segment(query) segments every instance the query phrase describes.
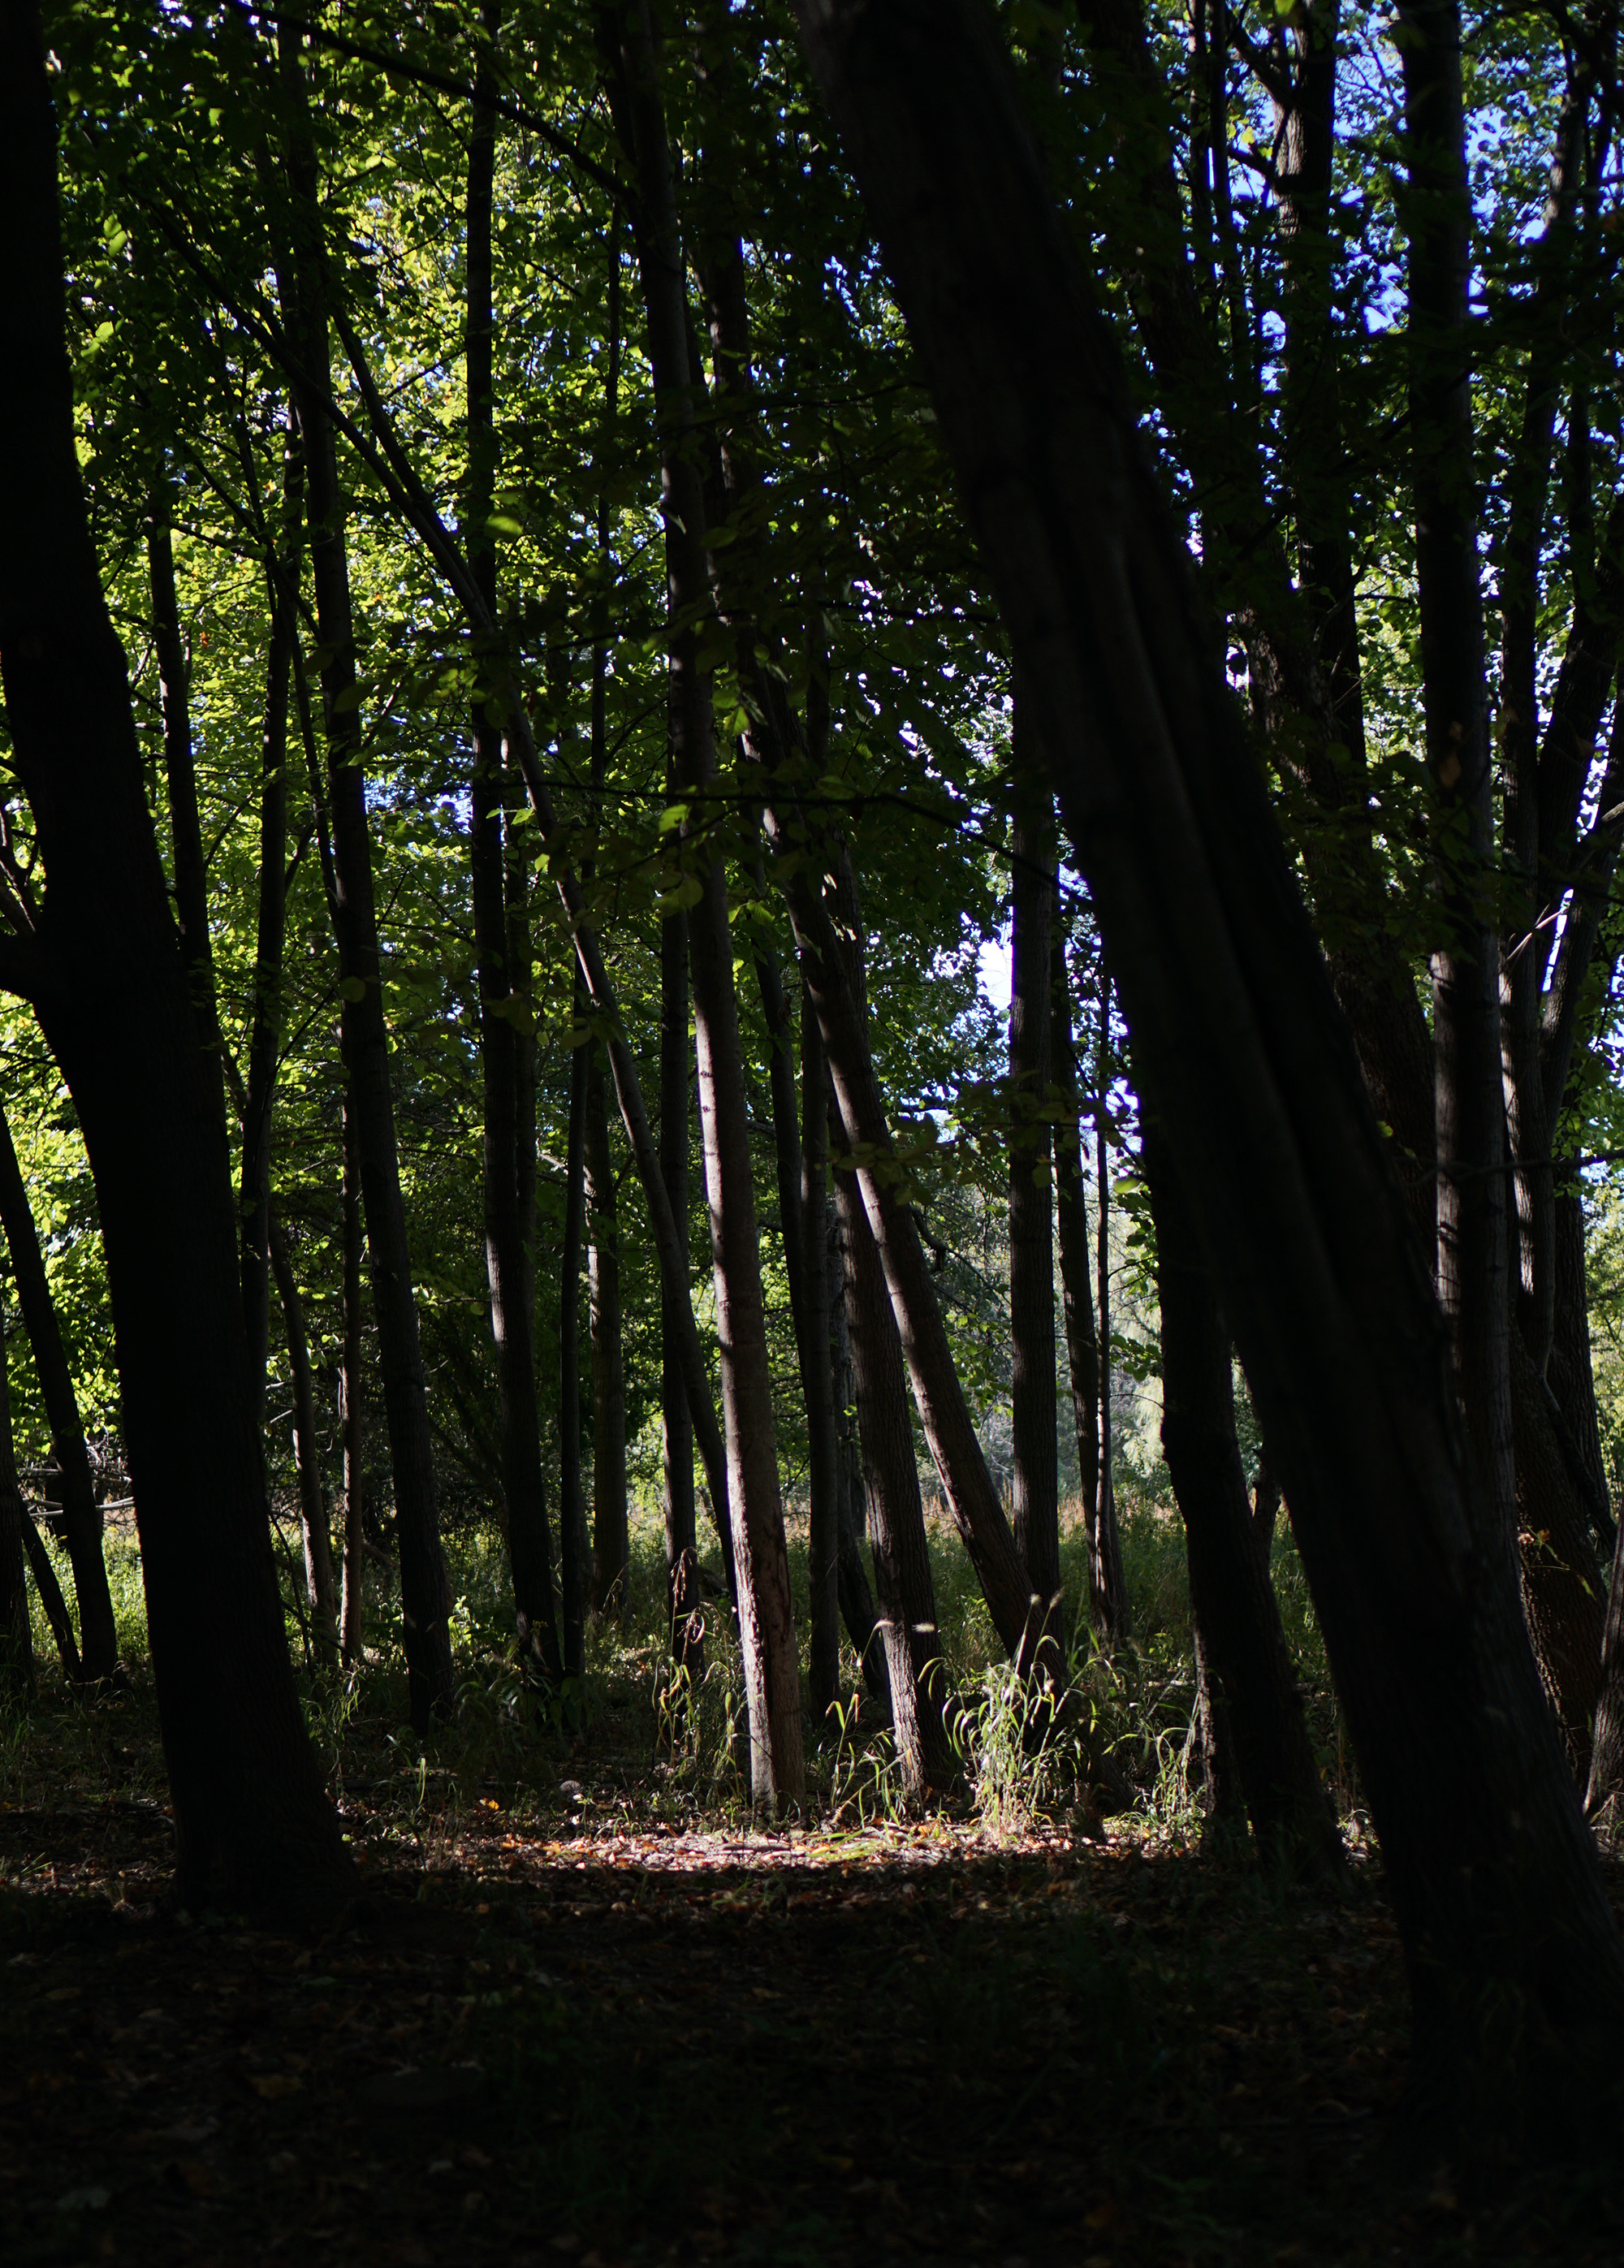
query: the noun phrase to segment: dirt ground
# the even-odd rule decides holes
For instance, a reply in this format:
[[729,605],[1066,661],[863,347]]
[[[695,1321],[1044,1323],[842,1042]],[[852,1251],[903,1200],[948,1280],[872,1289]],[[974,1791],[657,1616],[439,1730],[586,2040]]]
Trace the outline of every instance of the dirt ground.
[[1115,2268],[1115,2264],[1624,2258],[1624,2195],[1609,2170],[1521,2181],[1475,2204],[1446,2165],[1420,2169],[1401,2150],[1405,2010],[1395,1933],[1369,1870],[1346,1901],[1315,1899],[1231,1864],[1054,1835],[988,1842],[956,1826],[834,1832],[677,1831],[566,1797],[557,1833],[538,1833],[486,1797],[415,1864],[351,1815],[364,1895],[340,1926],[306,1936],[177,1912],[165,1892],[169,1830],[161,1807],[126,1801],[0,1814],[0,2252],[8,2262],[530,2264],[985,2262],[999,2268]]

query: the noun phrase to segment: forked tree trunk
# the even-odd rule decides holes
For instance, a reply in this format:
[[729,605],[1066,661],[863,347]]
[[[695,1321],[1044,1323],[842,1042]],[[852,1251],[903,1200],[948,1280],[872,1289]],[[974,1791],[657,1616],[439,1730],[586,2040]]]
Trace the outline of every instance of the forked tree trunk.
[[12,1700],[26,1700],[34,1692],[34,1668],[24,1531],[28,1514],[23,1500],[17,1466],[11,1419],[4,1299],[0,1296],[0,1687]]
[[1456,1419],[1445,1336],[1391,1163],[1194,585],[1187,546],[1138,435],[1120,357],[1047,192],[995,27],[977,0],[801,0],[800,18],[897,288],[1112,958],[1151,1106],[1158,1111],[1277,1463],[1384,1852],[1412,1978],[1422,2098],[1481,2124],[1536,2100],[1544,2118],[1587,2110],[1624,2041],[1624,1950],[1537,1675],[1509,1552],[1484,1550],[1501,1509],[1480,1485]]
[[273,1213],[269,1221],[269,1251],[286,1333],[293,1402],[293,1436],[299,1498],[306,1594],[314,1655],[319,1666],[331,1669],[338,1661],[338,1621],[327,1500],[322,1481],[322,1459],[316,1422],[313,1380],[304,1310],[282,1226]]
[[342,1341],[339,1396],[344,1502],[342,1598],[341,1614],[341,1660],[346,1670],[359,1665],[364,1651],[364,1444],[362,1389],[364,1223],[360,1179],[358,1131],[347,1080],[342,1104]]
[[[534,1348],[533,1220],[534,1125],[525,1023],[530,969],[516,966],[516,948],[525,939],[523,871],[507,853],[508,801],[501,729],[489,719],[495,688],[479,682],[471,722],[470,843],[484,1107],[482,1190],[489,1311],[496,1347],[501,1431],[501,1473],[519,1660],[530,1674],[555,1683],[561,1671],[551,1543],[542,1472]],[[500,8],[487,5],[474,89],[467,175],[466,239],[467,457],[465,520],[468,563],[488,608],[496,611],[496,560],[489,528],[497,460],[493,366],[492,214],[496,127],[489,47],[500,31]]]
[[440,1539],[433,1452],[395,1130],[371,858],[343,491],[339,481],[327,391],[330,364],[325,243],[299,33],[282,33],[280,84],[288,107],[283,161],[291,192],[283,217],[289,239],[278,250],[278,297],[301,374],[295,391],[306,468],[311,560],[322,665],[345,1057],[357,1120],[362,1184],[400,1552],[404,1640],[412,1722],[419,1731],[455,1707],[455,1682],[450,1647],[450,1589]]
[[189,994],[146,799],[123,655],[101,593],[77,461],[55,184],[56,133],[37,18],[26,4],[0,7],[0,421],[18,443],[0,499],[0,656],[13,762],[33,811],[49,892],[28,954],[0,946],[0,979],[33,990],[42,1027],[74,1097],[95,1179],[118,1351],[124,1430],[138,1513],[152,1661],[172,1792],[181,1896],[194,1902],[333,1900],[349,1881],[349,1863],[307,1736],[291,1675],[263,1506],[261,1458],[247,1386],[234,1204],[217,1107],[199,1064]]
[[1070,1005],[1070,988],[1063,935],[1056,934],[1051,946],[1052,1066],[1058,1102],[1054,1142],[1055,1211],[1068,1367],[1077,1451],[1080,1490],[1089,1535],[1093,1535],[1099,1480],[1100,1355],[1093,1305],[1080,1116]]
[[623,1622],[629,1615],[629,1550],[625,1423],[626,1407],[619,1219],[604,1071],[594,1046],[588,1072],[586,1138],[589,1248],[589,1301],[593,1409],[593,1563],[595,1605]]
[[[749,1137],[724,880],[719,858],[700,875],[703,893],[690,914],[690,947],[700,1089],[727,1438],[728,1480],[751,1740],[753,1797],[768,1806],[799,1799],[805,1785],[799,1682],[776,1458]],[[627,116],[638,180],[638,251],[655,386],[672,627],[669,650],[673,767],[679,785],[701,805],[716,773],[709,676],[701,656],[697,616],[709,603],[702,486],[695,453],[684,269],[648,0],[604,11],[605,37],[625,77]]]
[[64,1539],[73,1572],[79,1618],[79,1652],[85,1679],[92,1683],[113,1675],[118,1668],[116,1630],[102,1546],[102,1526],[77,1403],[35,1226],[8,1122],[0,1108],[0,1220],[10,1252],[22,1318],[33,1353],[55,1462],[61,1477]]
[[1032,1588],[1047,1602],[1060,1595],[1052,1161],[1050,962],[1054,911],[1054,845],[1052,795],[1038,755],[1028,747],[1024,705],[1018,691],[1013,721],[1016,816],[1011,836],[1012,903],[1009,1050],[1011,1121],[1008,1212],[1012,1388],[1012,1527]]
[[1235,1428],[1231,1351],[1208,1265],[1163,1135],[1149,1118],[1141,1135],[1156,1228],[1163,1377],[1162,1442],[1187,1534],[1192,1613],[1210,1674],[1216,1677],[1246,1804],[1260,1851],[1278,1850],[1297,1871],[1325,1880],[1341,1880],[1345,1867],[1341,1840],[1319,1773],[1272,1584],[1257,1545]]

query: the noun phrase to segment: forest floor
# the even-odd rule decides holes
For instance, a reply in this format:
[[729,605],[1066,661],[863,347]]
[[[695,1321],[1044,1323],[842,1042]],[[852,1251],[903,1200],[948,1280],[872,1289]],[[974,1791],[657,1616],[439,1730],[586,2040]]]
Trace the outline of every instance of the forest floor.
[[[1062,2264],[1604,2260],[1624,2258],[1624,2185],[1578,2169],[1498,2184],[1492,2201],[1401,2152],[1406,2007],[1395,1934],[1372,1861],[1342,1899],[1289,1889],[1242,1862],[1160,1847],[1139,1828],[1093,1837],[955,1822],[761,1831],[719,1817],[672,1816],[663,1785],[607,1727],[571,1750],[572,1778],[547,1802],[514,1788],[432,1813],[397,1802],[378,1728],[379,1801],[349,1788],[344,1808],[364,1892],[341,1925],[309,1933],[178,1911],[169,1897],[170,1827],[158,1795],[12,1803],[0,1815],[0,2250],[8,2262],[501,2264],[601,2268],[637,2262]],[[112,1778],[136,1782],[151,1716],[140,1694],[78,1712],[77,1762],[103,1749]]]
[[974,2264],[974,2268],[1240,2268],[1240,2263],[1624,2262],[1624,2167],[1495,2168],[1490,2182],[1416,2150],[1405,2101],[1407,2012],[1399,1946],[1289,1537],[1277,1544],[1275,1577],[1319,1753],[1355,1859],[1346,1896],[1310,1893],[1205,1840],[1187,1777],[1189,1696],[1182,1538],[1153,1508],[1124,1528],[1137,1641],[1111,1664],[1079,1656],[1080,1689],[1145,1795],[1134,1816],[1096,1822],[1011,1731],[980,1598],[945,1539],[935,1578],[954,1689],[981,1701],[974,1787],[948,1816],[902,1818],[871,1710],[849,1711],[838,1747],[815,1750],[805,1820],[765,1831],[739,1803],[731,1738],[738,1669],[718,1649],[676,1748],[661,1709],[660,1542],[643,1538],[629,1627],[595,1626],[576,1727],[537,1726],[508,1661],[506,1570],[489,1542],[457,1546],[459,1716],[425,1745],[406,1727],[390,1597],[369,1608],[382,1647],[342,1689],[304,1674],[305,1706],[355,1854],[359,1894],[340,1923],[315,1931],[180,1911],[133,1536],[108,1551],[130,1690],[85,1702],[44,1669],[35,1705],[0,1717],[0,2257],[7,2264],[89,2263],[635,2268],[635,2264]]

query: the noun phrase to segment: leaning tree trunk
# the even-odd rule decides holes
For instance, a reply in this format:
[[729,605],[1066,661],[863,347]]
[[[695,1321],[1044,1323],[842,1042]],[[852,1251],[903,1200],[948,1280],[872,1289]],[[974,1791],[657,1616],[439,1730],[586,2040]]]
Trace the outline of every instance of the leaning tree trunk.
[[[740,1626],[750,1721],[753,1797],[768,1805],[798,1799],[805,1784],[798,1671],[776,1456],[749,1138],[725,887],[720,858],[702,851],[702,896],[691,910],[689,936],[702,1132],[705,1148]],[[638,251],[655,386],[671,626],[669,645],[673,767],[679,784],[701,807],[716,776],[709,674],[702,658],[698,618],[709,603],[702,485],[695,455],[683,261],[648,0],[632,5],[604,11],[605,36],[624,74],[627,113],[638,180]]]
[[56,133],[37,18],[22,0],[0,7],[0,422],[18,443],[0,497],[0,657],[13,764],[33,810],[48,894],[27,954],[0,946],[0,980],[32,990],[43,1028],[73,1095],[95,1179],[118,1351],[124,1431],[137,1506],[152,1663],[171,1784],[181,1895],[196,1903],[332,1898],[349,1879],[349,1863],[305,1731],[291,1674],[266,1521],[241,1311],[235,1210],[217,1106],[198,1059],[190,996],[144,792],[124,657],[102,594],[77,460],[55,181]]
[[292,191],[284,217],[289,241],[278,249],[278,295],[301,372],[294,391],[306,465],[310,544],[327,739],[327,789],[335,873],[344,1056],[356,1108],[375,1322],[389,1443],[400,1567],[404,1642],[412,1722],[420,1732],[455,1706],[455,1680],[450,1646],[450,1587],[441,1546],[431,1436],[395,1130],[372,865],[343,490],[339,480],[328,394],[329,342],[325,243],[299,33],[282,33],[281,85],[289,107],[283,162]]
[[1029,747],[1025,707],[1018,688],[1013,718],[1016,815],[1010,839],[1013,876],[1009,1050],[1011,1122],[1008,1211],[1012,1389],[1012,1527],[1032,1588],[1047,1602],[1060,1594],[1054,1277],[1052,1191],[1050,963],[1054,891],[1054,850],[1052,797],[1039,755]]
[[1341,1839],[1319,1775],[1267,1565],[1258,1549],[1235,1428],[1231,1358],[1209,1270],[1165,1139],[1153,1119],[1144,1121],[1141,1152],[1150,1186],[1156,1235],[1163,1381],[1162,1443],[1187,1535],[1192,1612],[1210,1672],[1217,1680],[1246,1808],[1260,1851],[1278,1850],[1296,1870],[1324,1880],[1341,1880],[1345,1868]]
[[55,1461],[61,1478],[64,1535],[78,1604],[80,1657],[85,1679],[93,1683],[113,1675],[118,1668],[116,1630],[102,1546],[102,1526],[77,1403],[36,1229],[9,1125],[0,1108],[0,1220],[11,1255],[23,1322],[31,1345]]
[[1158,1111],[1275,1458],[1379,1835],[1410,1970],[1422,2089],[1482,2119],[1510,2090],[1585,2109],[1624,2039],[1624,1951],[1533,1662],[1509,1550],[1485,1550],[1503,1509],[1475,1471],[1456,1415],[1446,1338],[1406,1207],[1194,582],[1187,549],[1137,431],[1120,356],[1049,197],[995,27],[978,0],[800,0],[801,22],[898,287],[917,353],[1116,971],[1150,1106]]

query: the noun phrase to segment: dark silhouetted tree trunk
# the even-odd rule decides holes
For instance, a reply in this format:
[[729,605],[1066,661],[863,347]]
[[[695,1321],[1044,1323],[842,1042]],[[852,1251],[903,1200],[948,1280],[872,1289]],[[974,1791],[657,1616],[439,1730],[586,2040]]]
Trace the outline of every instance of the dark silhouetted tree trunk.
[[[508,787],[503,760],[503,733],[487,712],[502,708],[496,688],[479,684],[471,724],[474,755],[470,792],[470,860],[479,983],[483,1104],[483,1207],[490,1321],[496,1346],[501,1429],[501,1469],[519,1659],[532,1673],[555,1683],[562,1668],[555,1609],[553,1557],[542,1472],[534,1348],[533,1213],[534,1135],[527,947],[519,968],[515,950],[525,939],[522,869],[506,853]],[[491,229],[496,130],[489,48],[500,32],[500,7],[485,7],[468,156],[466,241],[467,456],[465,523],[468,564],[489,610],[496,610],[496,558],[489,529],[497,461],[495,421]]]
[[1150,1105],[1158,1112],[1279,1469],[1385,1860],[1413,1985],[1422,2100],[1482,2125],[1530,2098],[1587,2110],[1624,2036],[1624,1953],[1524,1627],[1510,1550],[1487,1549],[1504,1511],[1461,1439],[1442,1318],[1421,1267],[1411,1221],[1194,583],[1187,545],[1139,437],[1119,353],[1048,195],[993,22],[975,0],[801,0],[801,23],[894,279],[1074,843],[1111,953]]
[[335,1667],[338,1660],[338,1624],[327,1506],[322,1481],[322,1460],[316,1423],[313,1380],[304,1311],[282,1226],[273,1212],[269,1223],[269,1254],[283,1316],[293,1397],[293,1425],[307,1599],[315,1660],[323,1668]]
[[1156,1231],[1163,1377],[1162,1442],[1187,1534],[1192,1611],[1209,1668],[1217,1681],[1247,1811],[1260,1848],[1280,1845],[1297,1869],[1321,1878],[1340,1879],[1344,1867],[1340,1837],[1319,1774],[1273,1587],[1257,1544],[1235,1428],[1231,1351],[1210,1274],[1164,1138],[1149,1118],[1142,1131],[1142,1154],[1150,1187]]
[[832,1205],[827,1266],[831,1319],[832,1380],[835,1418],[837,1517],[839,1521],[838,1596],[841,1613],[871,1695],[890,1711],[890,1688],[888,1659],[866,1564],[867,1508],[851,1350],[849,1292],[851,1280],[846,1256],[846,1239],[838,1205]]
[[123,1430],[138,1513],[151,1649],[173,1800],[180,1894],[195,1902],[331,1900],[349,1881],[349,1867],[298,1708],[275,1579],[243,1333],[236,1215],[218,1103],[198,1058],[192,1003],[145,796],[123,652],[106,611],[77,463],[55,184],[56,133],[37,18],[26,4],[0,7],[0,421],[18,442],[8,479],[0,487],[0,658],[13,765],[31,806],[49,890],[28,951],[0,946],[0,978],[32,990],[42,1027],[73,1095],[95,1179],[119,1359]]
[[327,793],[335,873],[344,1052],[357,1122],[362,1186],[400,1553],[404,1638],[412,1722],[420,1732],[455,1706],[455,1682],[450,1647],[450,1588],[440,1541],[437,1492],[417,1313],[399,1167],[372,870],[343,490],[339,480],[328,397],[329,345],[327,256],[299,33],[281,34],[281,86],[288,109],[283,162],[291,191],[284,214],[289,239],[278,251],[278,294],[300,375],[294,389],[306,468],[311,563],[320,640],[328,762]]
[[1060,1593],[1051,1108],[1052,1049],[1050,987],[1055,854],[1052,799],[1040,756],[1028,747],[1024,707],[1018,691],[1013,718],[1016,814],[1011,836],[1012,903],[1009,1049],[1011,1123],[1008,1211],[1012,1380],[1012,1525],[1032,1588],[1047,1602]]
[[339,1395],[344,1504],[342,1597],[341,1613],[341,1660],[346,1670],[359,1664],[364,1649],[364,1446],[362,1392],[364,1220],[360,1181],[358,1130],[347,1081],[342,1101],[342,1339]]
[[116,1631],[102,1548],[101,1522],[79,1411],[37,1233],[9,1125],[0,1109],[0,1219],[11,1256],[23,1322],[30,1344],[62,1491],[63,1537],[72,1568],[79,1616],[79,1649],[85,1678],[92,1683],[113,1675],[118,1668]]

